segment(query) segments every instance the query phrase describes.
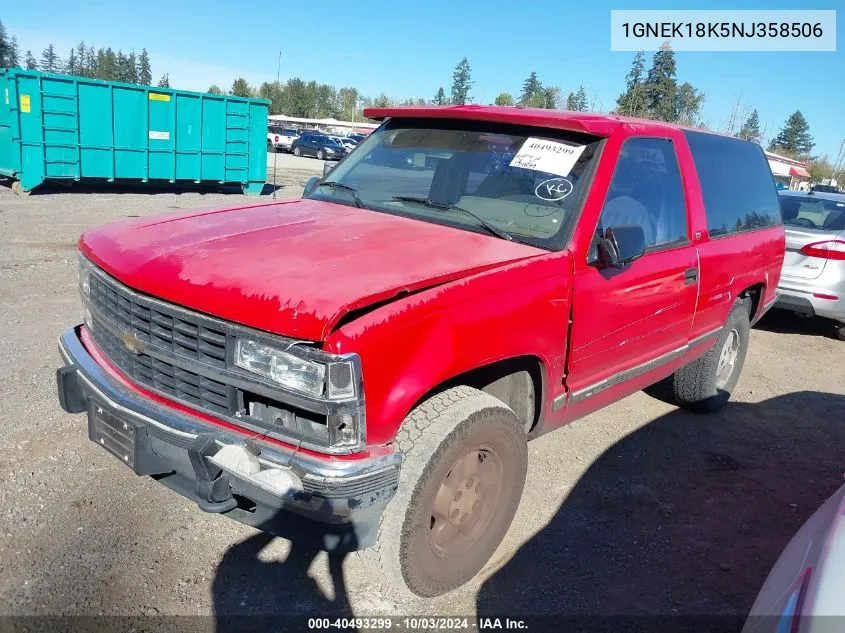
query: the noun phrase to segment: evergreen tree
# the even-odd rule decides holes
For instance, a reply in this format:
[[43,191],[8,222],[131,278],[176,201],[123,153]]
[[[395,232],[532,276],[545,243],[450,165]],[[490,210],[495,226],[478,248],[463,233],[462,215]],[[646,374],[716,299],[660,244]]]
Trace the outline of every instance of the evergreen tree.
[[84,41],[82,41],[76,47],[74,55],[77,68],[76,74],[83,77],[87,77],[91,76],[87,67],[87,50]]
[[645,65],[645,52],[639,51],[635,56],[630,70],[625,79],[626,85],[626,89],[624,93],[620,94],[617,100],[617,113],[624,116],[639,116],[644,113],[646,100],[644,87],[643,76]]
[[688,82],[683,82],[677,89],[675,96],[675,108],[673,121],[684,125],[697,125],[700,118],[700,111],[706,95],[696,89]]
[[447,104],[448,102],[445,92],[442,85],[438,90],[434,98],[434,104],[442,106]]
[[9,59],[11,55],[11,44],[4,26],[0,20],[0,67],[5,67],[10,66]]
[[759,124],[759,117],[757,109],[754,109],[751,113],[748,118],[743,124],[738,134],[738,137],[747,140],[753,141],[759,143],[761,139],[761,134]]
[[169,78],[169,74],[165,73],[161,78],[158,83],[158,87],[166,88],[170,88]]
[[245,79],[241,78],[237,78],[232,84],[231,93],[232,95],[242,97],[250,97],[252,94],[251,88]]
[[27,70],[37,70],[38,66],[37,60],[35,58],[32,53],[28,50],[25,57],[25,66]]
[[506,92],[503,92],[498,95],[494,101],[495,105],[502,106],[514,106],[514,101],[512,95]]
[[551,86],[543,88],[543,100],[542,107],[546,109],[556,109],[561,101],[562,100],[560,88]]
[[42,53],[42,58],[40,64],[40,69],[45,72],[60,72],[61,61],[56,53],[52,44],[49,44],[47,48]]
[[223,93],[222,89],[219,86],[215,85],[211,85],[207,90],[207,94],[222,95]]
[[7,56],[7,65],[10,67],[15,67],[19,66],[20,62],[20,51],[17,39],[14,35],[10,41],[9,50]]
[[580,85],[578,90],[575,94],[574,101],[575,109],[581,112],[585,112],[589,110],[589,104],[587,94],[584,86]]
[[126,76],[128,77],[127,81],[138,85],[139,81],[137,59],[133,50],[126,58]]
[[578,101],[576,93],[570,91],[567,96],[566,102],[565,109],[569,111],[578,111]]
[[809,134],[809,125],[800,110],[796,110],[788,119],[780,131],[776,138],[772,140],[769,149],[773,151],[780,151],[800,155],[805,155],[810,153],[814,145],[813,137]]
[[65,66],[64,70],[65,74],[74,75],[79,75],[79,66],[76,55],[76,52],[74,48],[71,48]]
[[645,82],[646,107],[651,116],[662,121],[672,122],[676,120],[676,95],[677,91],[676,72],[676,63],[673,51],[668,43],[663,44],[653,57],[652,64]]
[[85,55],[85,61],[86,77],[98,77],[99,70],[97,66],[98,59],[96,51],[92,45],[87,51]]
[[96,78],[108,81],[114,81],[119,79],[119,72],[118,57],[110,47],[106,49],[101,48],[97,51],[96,60]]
[[543,107],[545,101],[541,82],[538,80],[536,72],[532,71],[527,79],[524,81],[519,99],[519,104],[526,107]]
[[451,93],[451,103],[458,105],[465,105],[469,99],[469,93],[474,83],[471,79],[471,67],[466,57],[463,57],[457,64],[453,73],[453,83]]
[[137,70],[138,82],[139,84],[149,86],[152,82],[152,77],[150,61],[146,49],[142,49],[138,59]]
[[373,102],[373,107],[380,108],[385,108],[393,106],[393,102],[389,96],[382,92]]

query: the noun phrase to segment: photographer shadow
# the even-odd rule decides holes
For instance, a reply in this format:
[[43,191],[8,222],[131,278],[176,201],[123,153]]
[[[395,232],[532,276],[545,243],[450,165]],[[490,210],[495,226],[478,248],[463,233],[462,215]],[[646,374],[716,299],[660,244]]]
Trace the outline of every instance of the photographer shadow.
[[328,595],[308,573],[312,565],[320,564],[323,552],[311,544],[301,545],[294,539],[285,560],[260,555],[277,537],[266,532],[259,532],[228,548],[218,565],[212,587],[214,613],[217,633],[253,633],[257,631],[306,631],[308,618],[353,618],[343,568],[347,552],[334,552],[326,554],[333,597]]

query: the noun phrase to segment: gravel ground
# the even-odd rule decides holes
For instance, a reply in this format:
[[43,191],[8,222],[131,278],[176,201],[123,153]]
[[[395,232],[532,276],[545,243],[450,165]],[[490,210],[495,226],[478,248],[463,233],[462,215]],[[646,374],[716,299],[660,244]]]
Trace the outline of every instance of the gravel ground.
[[[456,592],[439,599],[404,603],[369,574],[354,555],[341,559],[301,549],[220,516],[202,513],[196,506],[147,478],[138,478],[87,439],[85,416],[63,414],[55,396],[56,340],[62,329],[81,321],[76,285],[76,240],[82,231],[108,221],[169,210],[239,203],[242,195],[70,189],[19,198],[0,186],[0,391],[5,429],[0,439],[0,614],[291,614],[301,616],[357,615],[674,614],[745,615],[775,559],[799,526],[842,482],[845,396],[844,344],[829,338],[821,326],[774,312],[752,331],[750,353],[732,404],[714,417],[691,415],[662,400],[658,389],[635,395],[530,444],[530,464],[524,500],[505,542],[481,575]],[[307,176],[322,171],[319,161],[278,155],[280,198],[297,197]]]

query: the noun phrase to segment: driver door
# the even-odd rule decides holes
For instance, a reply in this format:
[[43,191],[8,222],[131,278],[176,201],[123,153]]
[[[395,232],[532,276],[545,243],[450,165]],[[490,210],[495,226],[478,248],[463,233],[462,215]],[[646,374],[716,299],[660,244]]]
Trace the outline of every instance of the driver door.
[[694,314],[698,289],[697,254],[689,239],[687,208],[679,165],[672,140],[665,138],[635,137],[623,143],[596,232],[599,238],[609,226],[640,225],[646,237],[646,250],[644,255],[620,269],[604,267],[599,263],[595,243],[586,259],[576,263],[571,340],[568,407],[566,418],[577,417],[648,385],[657,370],[664,369],[685,353]]

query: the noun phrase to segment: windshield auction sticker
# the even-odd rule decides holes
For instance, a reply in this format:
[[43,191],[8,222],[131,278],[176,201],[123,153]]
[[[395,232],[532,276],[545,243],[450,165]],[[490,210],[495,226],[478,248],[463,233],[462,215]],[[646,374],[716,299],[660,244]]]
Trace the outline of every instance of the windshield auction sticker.
[[586,146],[566,143],[533,137],[528,137],[510,163],[511,167],[527,169],[563,176],[568,176]]

